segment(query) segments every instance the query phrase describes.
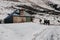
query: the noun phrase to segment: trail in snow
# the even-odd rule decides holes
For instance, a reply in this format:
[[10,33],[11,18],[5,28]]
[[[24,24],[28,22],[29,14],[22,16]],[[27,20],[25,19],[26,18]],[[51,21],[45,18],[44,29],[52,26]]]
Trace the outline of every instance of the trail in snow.
[[[46,27],[48,28],[42,31],[40,29],[39,33],[35,33],[34,35],[35,35],[33,39],[34,40],[60,40],[60,31],[59,33],[60,29],[60,26],[48,26],[50,27]],[[41,32],[40,33],[40,31],[41,31]]]

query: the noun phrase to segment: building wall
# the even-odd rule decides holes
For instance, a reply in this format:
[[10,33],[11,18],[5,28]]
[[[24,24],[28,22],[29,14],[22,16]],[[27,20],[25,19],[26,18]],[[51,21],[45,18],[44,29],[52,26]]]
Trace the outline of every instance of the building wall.
[[26,22],[26,17],[23,17],[13,16],[13,23],[19,23]]

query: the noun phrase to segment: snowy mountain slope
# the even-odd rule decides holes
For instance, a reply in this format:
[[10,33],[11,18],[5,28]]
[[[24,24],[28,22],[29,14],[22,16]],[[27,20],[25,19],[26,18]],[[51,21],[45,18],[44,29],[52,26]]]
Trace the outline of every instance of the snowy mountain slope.
[[54,10],[54,9],[47,5],[41,0],[36,1],[38,0],[30,0],[31,2],[44,8],[51,9],[49,10]]
[[29,3],[36,5],[38,5],[45,8],[53,10],[52,8],[48,6],[41,0],[25,0],[21,1],[23,0],[19,0],[20,2]]
[[16,10],[13,8],[12,7],[12,6],[16,7],[16,5],[27,5],[31,6],[31,4],[29,3],[23,3],[10,1],[0,1],[0,13],[3,14],[11,13]]
[[[56,11],[57,12],[59,12],[60,10],[59,6],[60,7],[59,1],[60,2],[59,0],[25,0],[21,1],[21,0],[19,1],[23,2],[27,3],[25,2],[30,3],[33,5],[38,5],[44,8]],[[55,3],[53,5],[57,4],[58,6],[57,5],[58,8],[57,9],[53,8],[47,4],[49,4],[50,3]]]
[[[52,3],[57,2],[58,4],[59,0],[56,0],[56,1],[53,0],[19,0],[20,2],[7,1],[7,2],[6,1],[2,1],[2,2],[0,0],[1,4],[5,3],[4,6],[12,6],[13,5],[21,4],[21,3],[25,5],[27,4],[27,5],[31,5],[32,6],[31,4],[38,5],[44,8],[50,9],[50,10],[55,10],[55,9],[47,5],[48,3],[47,2],[51,1]],[[7,4],[7,5],[5,5],[5,4]],[[1,6],[3,6],[2,4]],[[8,2],[9,2],[9,3]],[[8,4],[7,3],[8,3]],[[46,3],[47,3],[47,4]]]
[[60,0],[47,0],[52,2],[54,2],[52,3],[59,4],[60,6]]
[[9,7],[16,5],[14,4],[18,4],[17,3],[6,1],[0,1],[0,13],[1,15],[11,13],[16,10],[12,8]]
[[59,12],[60,10],[60,6],[59,2],[60,2],[59,0],[43,0],[44,3],[54,9],[56,9],[54,10]]
[[[28,6],[37,5],[41,6],[42,8],[50,9],[50,10],[56,10],[52,8],[46,4],[45,4],[45,1],[42,0],[38,0],[38,1],[37,0],[29,0],[27,1],[27,0],[23,1],[23,2],[13,2],[13,1],[0,1],[0,11],[1,11],[1,13],[11,13],[12,12],[10,9],[12,8],[9,8],[10,7],[14,6],[15,8],[17,8],[16,5],[28,5]],[[33,6],[33,9],[35,6]],[[7,10],[9,10],[8,12]],[[22,1],[22,0],[19,1]],[[4,4],[2,5],[2,4]],[[26,1],[26,2],[25,2]],[[7,9],[8,8],[8,9]],[[18,8],[19,9],[19,8]],[[6,10],[5,10],[6,9]],[[13,11],[14,11],[14,10]],[[3,12],[2,12],[3,11]]]

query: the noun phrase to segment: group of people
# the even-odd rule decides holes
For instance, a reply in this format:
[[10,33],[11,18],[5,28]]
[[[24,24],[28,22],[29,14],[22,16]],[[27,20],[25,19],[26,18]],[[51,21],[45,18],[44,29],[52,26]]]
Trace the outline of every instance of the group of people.
[[38,23],[49,25],[50,25],[50,20],[46,18],[46,19],[43,18],[38,15],[34,15],[36,16],[34,17],[33,22]]
[[[33,22],[38,23],[49,25],[50,25],[50,20],[46,20],[38,19],[34,19]],[[42,23],[42,21],[43,21],[43,22]]]

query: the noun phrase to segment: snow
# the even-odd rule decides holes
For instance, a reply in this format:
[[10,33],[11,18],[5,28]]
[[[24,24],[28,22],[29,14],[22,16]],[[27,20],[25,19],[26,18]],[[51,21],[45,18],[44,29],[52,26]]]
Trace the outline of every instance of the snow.
[[34,3],[35,3],[35,4],[40,6],[44,8],[51,9],[49,10],[54,10],[54,9],[44,3],[44,1],[40,0],[36,1],[38,0],[29,0]]
[[14,2],[4,1],[0,1],[0,20],[4,20],[8,15],[9,14],[13,13],[16,9],[10,8],[9,7],[13,6],[19,3]]
[[23,3],[18,2],[8,1],[0,1],[0,13],[3,14],[11,13],[17,9],[10,8],[13,7],[11,6],[18,8],[15,6],[20,5],[27,5],[31,6],[31,3],[25,3],[21,2]]
[[56,4],[60,4],[60,0],[49,0],[47,1],[51,1],[51,2]]
[[8,15],[0,15],[0,20],[1,20],[5,19]]
[[58,4],[58,7],[60,7],[60,2],[59,4],[60,0],[22,0],[24,1],[20,0],[20,2],[25,3],[29,3],[30,7],[32,3],[32,5],[38,5],[44,8],[56,11],[56,12],[60,12],[60,11],[56,10],[48,5],[48,1],[50,3]]
[[59,29],[60,31],[60,26],[58,25],[41,25],[43,24],[28,22],[30,23],[26,22],[28,23],[21,23],[7,24],[0,24],[0,40],[48,40],[46,39],[50,40],[51,39],[51,35],[55,35],[54,36],[54,40],[58,40],[56,39],[55,38],[57,38],[59,37],[60,38],[57,34],[59,34],[60,35]]
[[[34,40],[53,40],[51,39],[55,40],[59,40],[58,39],[60,40],[60,33],[59,30],[60,30],[59,26],[52,26],[48,27],[48,28],[43,30],[43,32],[38,33],[34,34],[38,36],[33,37],[36,39]],[[52,36],[53,34],[53,38]]]
[[[27,22],[27,23],[12,23],[12,24],[0,24],[0,40],[50,40],[51,39],[51,40],[54,39],[54,40],[58,40],[59,39],[60,40],[60,25],[57,25],[57,23],[56,20],[53,19],[54,18],[52,15],[51,16],[49,16],[49,18],[45,15],[44,18],[48,19],[48,20],[53,20],[51,22],[54,23],[55,25],[44,25],[39,23],[39,18],[40,16],[35,15],[36,16],[36,19],[34,20],[34,22],[29,22],[29,23]],[[11,6],[21,5],[21,4],[24,5],[25,4],[25,5],[30,5],[31,6],[31,4],[27,2],[27,1],[25,2],[25,0],[24,1],[25,3],[19,3],[19,2],[11,2],[11,1],[9,2],[9,1],[0,1],[0,18],[1,20],[4,20],[8,15],[6,15],[11,13],[16,10],[15,9],[11,9],[9,7],[11,7]],[[37,1],[37,0],[29,0],[32,1],[33,3],[38,4],[39,6],[53,10],[51,7],[45,4],[42,0],[39,0]],[[52,35],[54,36],[51,38]],[[56,3],[58,3],[58,1]],[[8,7],[7,9],[6,7]],[[44,20],[44,19],[41,19]],[[53,2],[53,0],[52,1]],[[58,20],[59,20],[60,18]],[[53,22],[53,21],[55,21]],[[55,2],[55,1],[54,2]],[[26,3],[27,2],[27,3]],[[42,23],[43,23],[43,22]]]
[[14,32],[10,30],[5,28],[1,25],[0,26],[0,40],[16,40],[19,39],[15,37],[17,36],[13,33]]
[[32,5],[30,4],[38,5],[45,8],[52,10],[54,10],[54,9],[44,3],[45,0],[41,1],[43,0],[19,0],[20,2],[25,3],[27,3],[24,5],[29,4],[30,7]]
[[[3,35],[0,35],[0,39],[2,40],[32,40],[33,36],[33,33],[39,30],[46,28],[46,26],[45,28],[42,24],[40,27],[40,24],[34,23],[17,23],[15,24],[1,24],[0,27],[0,33]],[[42,27],[41,28],[41,26],[42,26]],[[1,33],[2,32],[4,33]],[[12,38],[13,38],[14,39],[12,39]]]

